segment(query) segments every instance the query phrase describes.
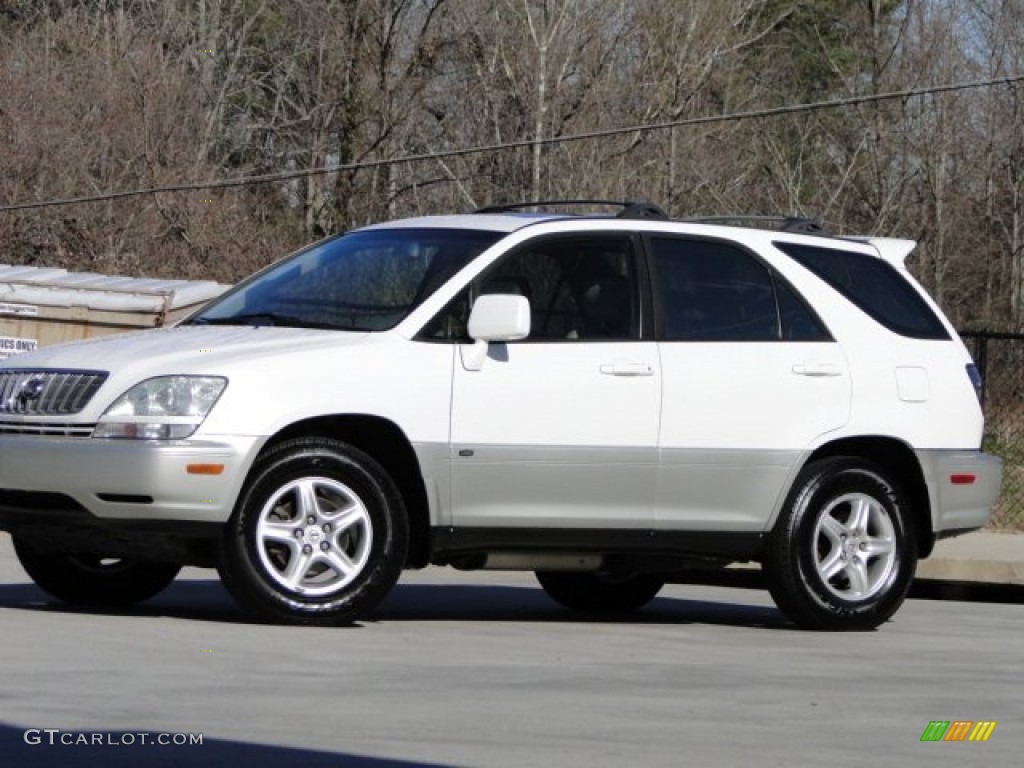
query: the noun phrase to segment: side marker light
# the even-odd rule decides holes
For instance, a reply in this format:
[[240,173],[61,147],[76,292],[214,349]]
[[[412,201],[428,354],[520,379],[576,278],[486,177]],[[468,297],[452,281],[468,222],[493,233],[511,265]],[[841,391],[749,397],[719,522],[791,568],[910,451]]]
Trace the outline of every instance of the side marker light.
[[222,464],[187,464],[186,468],[187,474],[204,475],[221,475],[226,467]]

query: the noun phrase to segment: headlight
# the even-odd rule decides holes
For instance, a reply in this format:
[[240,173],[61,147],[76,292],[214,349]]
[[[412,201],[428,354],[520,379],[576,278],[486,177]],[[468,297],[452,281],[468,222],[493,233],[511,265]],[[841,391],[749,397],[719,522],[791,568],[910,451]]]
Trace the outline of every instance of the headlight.
[[159,377],[141,382],[120,396],[102,415],[93,433],[93,437],[145,439],[182,439],[191,435],[199,426],[217,401],[227,384],[227,380],[221,377],[175,375]]

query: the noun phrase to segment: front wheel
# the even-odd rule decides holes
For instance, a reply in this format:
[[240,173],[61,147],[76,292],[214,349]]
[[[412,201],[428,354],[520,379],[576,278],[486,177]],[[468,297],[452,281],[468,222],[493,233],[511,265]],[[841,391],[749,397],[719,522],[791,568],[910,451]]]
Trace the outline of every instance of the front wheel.
[[544,591],[557,602],[570,609],[586,613],[603,614],[618,614],[631,612],[641,608],[652,600],[664,585],[664,580],[652,574],[624,574],[577,572],[555,572],[537,571],[536,576]]
[[93,554],[75,554],[43,551],[23,539],[15,537],[13,543],[16,554],[24,569],[37,585],[51,595],[69,604],[109,607],[126,607],[155,596],[173,581],[180,569],[178,564],[137,561],[125,558],[108,558]]
[[242,605],[268,621],[311,624],[346,624],[362,617],[381,601],[397,580],[406,558],[408,536],[407,521],[401,498],[389,476],[372,458],[345,443],[320,437],[288,441],[272,448],[256,462],[225,531],[219,569],[225,586]]
[[908,529],[910,510],[902,492],[886,470],[871,462],[854,458],[832,458],[812,463],[802,471],[767,543],[764,566],[771,594],[780,609],[799,626],[811,629],[840,630],[871,630],[888,620],[901,605],[913,579],[917,558],[914,538]]

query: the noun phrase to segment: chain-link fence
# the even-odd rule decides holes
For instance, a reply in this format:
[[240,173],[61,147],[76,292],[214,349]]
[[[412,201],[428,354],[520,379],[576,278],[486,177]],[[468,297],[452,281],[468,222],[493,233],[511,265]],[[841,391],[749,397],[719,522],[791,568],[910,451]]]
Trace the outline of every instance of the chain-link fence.
[[1024,529],[1024,335],[983,331],[962,331],[961,335],[970,350],[984,381],[984,407],[986,418],[985,449],[1004,458],[1004,474],[1002,492],[991,526],[1012,529]]

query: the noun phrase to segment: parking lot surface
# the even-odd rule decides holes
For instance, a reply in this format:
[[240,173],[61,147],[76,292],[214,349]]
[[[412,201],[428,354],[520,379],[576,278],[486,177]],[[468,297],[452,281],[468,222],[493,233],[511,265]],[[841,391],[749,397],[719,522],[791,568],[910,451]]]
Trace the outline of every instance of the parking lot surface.
[[[0,764],[18,766],[204,765],[343,766],[719,766],[1016,765],[1024,745],[1024,666],[1020,653],[1024,611],[1020,604],[911,600],[879,631],[856,634],[809,633],[792,629],[762,590],[670,585],[648,608],[624,621],[580,620],[545,598],[530,574],[466,573],[437,569],[408,574],[371,621],[347,629],[301,628],[250,624],[209,571],[187,570],[167,592],[127,613],[77,611],[54,603],[28,581],[14,557],[8,537],[0,535]],[[987,742],[920,742],[930,721],[996,721]],[[147,743],[198,735],[203,744]]]

